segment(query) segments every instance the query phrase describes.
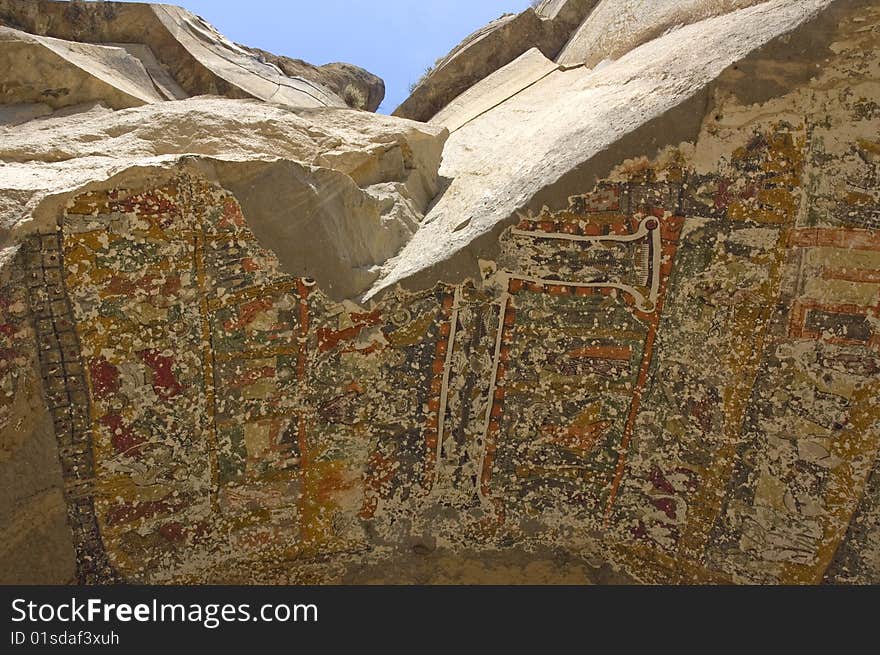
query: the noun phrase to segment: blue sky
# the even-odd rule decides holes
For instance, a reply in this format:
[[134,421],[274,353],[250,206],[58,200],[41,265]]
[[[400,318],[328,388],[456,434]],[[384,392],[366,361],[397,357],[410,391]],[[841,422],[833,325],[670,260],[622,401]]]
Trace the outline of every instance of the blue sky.
[[471,32],[504,13],[521,11],[529,5],[528,0],[178,0],[166,0],[180,5],[201,16],[234,41],[280,54],[302,59],[318,65],[335,61],[349,62],[363,67],[383,78],[386,85],[386,97],[379,111],[388,114],[407,97],[409,85],[420,77],[424,70]]

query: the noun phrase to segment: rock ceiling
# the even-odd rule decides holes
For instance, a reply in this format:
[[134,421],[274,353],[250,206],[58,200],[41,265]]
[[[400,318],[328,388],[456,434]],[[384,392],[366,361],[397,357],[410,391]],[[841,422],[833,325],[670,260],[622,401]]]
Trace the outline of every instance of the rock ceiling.
[[0,544],[3,582],[272,583],[447,582],[878,583],[880,577],[880,7],[866,0],[730,0],[644,4],[628,0],[551,0],[474,33],[440,62],[392,117],[370,113],[381,102],[382,81],[352,65],[318,67],[233,44],[196,16],[167,5],[0,0],[0,90]]

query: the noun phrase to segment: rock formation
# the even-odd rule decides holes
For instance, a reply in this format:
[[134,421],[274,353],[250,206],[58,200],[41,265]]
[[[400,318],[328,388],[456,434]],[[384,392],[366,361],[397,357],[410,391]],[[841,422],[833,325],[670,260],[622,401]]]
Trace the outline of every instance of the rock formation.
[[0,0],[0,60],[4,71],[0,127],[0,579],[7,582],[453,582],[880,583],[880,8],[872,0],[548,1],[493,23],[450,52],[391,118],[356,109],[378,107],[382,82],[350,65],[315,66],[230,43],[195,15],[167,5]]
[[[247,48],[230,42],[201,18],[172,5],[112,2],[72,2],[35,0],[0,0],[3,51],[0,59],[15,76],[5,94],[14,93],[4,103],[48,102],[52,108],[81,103],[75,89],[47,87],[46,66],[60,66],[58,74],[78,84],[82,75],[94,77],[90,84],[105,83],[129,92],[133,82],[140,87],[151,77],[155,88],[149,97],[140,97],[124,106],[135,106],[160,99],[179,99],[197,95],[214,94],[234,98],[254,98],[291,107],[353,106],[374,110],[380,103],[385,91],[380,79],[355,66],[334,64],[319,68],[303,62]],[[110,94],[94,96],[111,103]],[[40,69],[27,64],[35,59]]]

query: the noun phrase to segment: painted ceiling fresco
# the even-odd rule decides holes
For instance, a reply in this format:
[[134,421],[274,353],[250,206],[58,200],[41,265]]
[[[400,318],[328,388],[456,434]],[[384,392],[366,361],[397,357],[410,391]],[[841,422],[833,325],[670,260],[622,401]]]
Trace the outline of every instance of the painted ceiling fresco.
[[[875,76],[878,64],[855,38],[811,85],[761,107],[730,107],[723,119],[705,126],[700,140],[720,144],[710,166],[688,144],[620,164],[595,187],[571,198],[567,209],[520,216],[498,239],[497,256],[480,261],[481,279],[416,291],[398,289],[367,305],[329,300],[318,280],[289,276],[254,236],[234,194],[189,172],[171,173],[161,186],[85,192],[68,205],[56,229],[29,237],[15,274],[0,291],[2,422],[13,416],[17,389],[42,387],[54,422],[80,583],[263,581],[283,570],[291,580],[337,581],[339,566],[390,560],[411,534],[431,535],[430,547],[453,553],[553,547],[594,552],[638,582],[840,583],[880,581],[880,157],[880,98],[876,81],[857,84],[833,73],[845,69]],[[30,351],[39,352],[40,379],[30,373]]]

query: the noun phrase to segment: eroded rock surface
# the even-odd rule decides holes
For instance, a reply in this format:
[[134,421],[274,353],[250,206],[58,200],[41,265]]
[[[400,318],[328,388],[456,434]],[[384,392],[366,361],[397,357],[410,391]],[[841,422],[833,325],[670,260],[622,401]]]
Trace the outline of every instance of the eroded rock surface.
[[[880,581],[880,8],[868,0],[772,0],[708,4],[669,27],[661,10],[657,33],[630,21],[631,31],[601,52],[583,55],[584,34],[630,1],[602,2],[585,14],[569,51],[600,61],[595,67],[562,65],[531,46],[464,89],[428,124],[335,107],[281,107],[257,99],[189,98],[114,110],[102,105],[35,111],[19,103],[16,124],[0,128],[0,470],[13,482],[2,487],[4,581],[147,582],[602,583],[875,583]],[[538,11],[558,16],[567,2],[545,2]]]
[[554,58],[584,18],[596,4],[597,0],[546,0],[535,8],[529,8],[519,14],[506,14],[466,38],[447,55],[436,63],[417,84],[412,93],[393,113],[398,116],[427,122],[457,96],[488,75],[509,63],[530,49],[536,48],[549,58]]
[[[238,98],[253,98],[294,107],[351,106],[360,109],[376,109],[385,91],[379,79],[356,66],[331,64],[327,69],[239,46],[227,39],[201,18],[183,9],[169,5],[120,2],[69,2],[53,0],[0,0],[0,24],[21,31],[73,42],[134,47],[127,50],[132,58],[139,59],[158,87],[163,87],[169,77],[190,96],[209,94]],[[0,65],[10,62],[0,50]],[[84,46],[70,46],[82,50]]]
[[636,47],[661,36],[668,31],[758,4],[765,0],[654,0],[646,3],[639,0],[602,0],[579,27],[557,57],[557,61],[563,66],[585,65],[592,68],[603,62],[618,59]]
[[75,43],[47,37],[39,37],[0,26],[0,60],[6,73],[3,82],[5,103],[11,105],[43,105],[52,109],[89,102],[101,98],[109,107],[120,109],[168,99],[159,92],[141,61],[121,48],[97,45]]

